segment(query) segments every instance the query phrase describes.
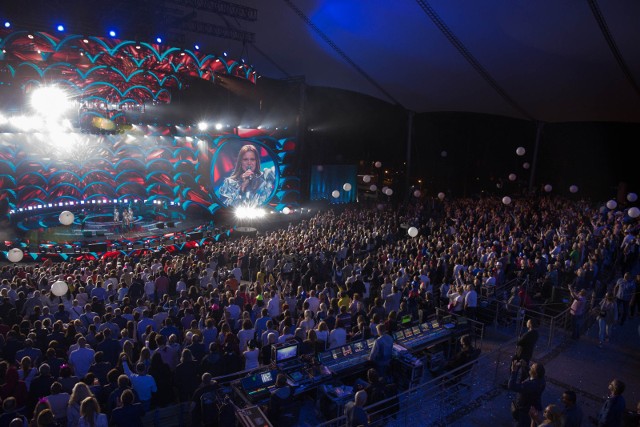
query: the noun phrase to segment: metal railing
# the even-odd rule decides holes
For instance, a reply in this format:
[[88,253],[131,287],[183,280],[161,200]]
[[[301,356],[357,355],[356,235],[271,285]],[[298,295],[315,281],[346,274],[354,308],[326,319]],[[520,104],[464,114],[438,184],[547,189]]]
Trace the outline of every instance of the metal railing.
[[[482,354],[476,359],[453,370],[449,371],[418,386],[399,393],[365,408],[372,426],[432,425],[437,426],[450,424],[465,413],[462,409],[485,397],[490,396],[498,389],[498,382],[506,377],[505,365],[510,359],[511,351],[503,347],[486,354]],[[344,415],[319,425],[321,427],[338,427],[346,425],[346,417]]]

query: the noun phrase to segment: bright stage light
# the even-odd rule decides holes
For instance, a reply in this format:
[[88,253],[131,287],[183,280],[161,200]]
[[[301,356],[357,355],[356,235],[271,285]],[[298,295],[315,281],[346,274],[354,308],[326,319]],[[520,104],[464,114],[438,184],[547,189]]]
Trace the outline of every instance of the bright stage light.
[[157,43],[160,44],[162,43],[162,39],[161,37],[157,37],[156,40]]
[[60,25],[57,26],[57,30],[60,32],[61,32],[65,31],[65,27],[64,26],[60,24]]
[[[208,129],[208,123],[204,122],[199,122],[198,124],[198,128],[200,131],[204,131]],[[217,124],[216,127],[217,129]]]
[[111,29],[108,33],[110,37],[116,37],[116,31],[112,30]]
[[264,210],[259,208],[245,207],[238,207],[235,211],[236,218],[241,219],[257,219],[262,218],[267,214]]
[[6,28],[10,28],[11,27],[11,23],[9,21],[5,21],[4,23],[4,27]]
[[61,116],[66,111],[72,107],[72,104],[68,98],[66,92],[60,88],[55,86],[45,86],[34,90],[31,96],[31,104],[34,109],[43,116],[49,118],[53,118]]
[[223,128],[223,124],[219,123],[218,122],[215,126],[216,130],[221,130]]
[[194,47],[195,50],[199,50],[200,48],[201,47],[197,44],[195,44]]

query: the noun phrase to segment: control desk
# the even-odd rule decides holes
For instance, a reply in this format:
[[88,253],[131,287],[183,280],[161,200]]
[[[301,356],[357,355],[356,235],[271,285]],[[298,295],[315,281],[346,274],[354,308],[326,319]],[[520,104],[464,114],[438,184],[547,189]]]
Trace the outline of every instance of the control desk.
[[266,371],[255,373],[244,378],[239,381],[241,390],[250,403],[257,403],[269,398],[271,394],[275,389],[275,383],[278,372],[278,370],[269,370],[271,371]]
[[430,322],[426,322],[422,324],[406,328],[393,333],[394,340],[406,348],[413,351],[426,347],[435,343],[443,338],[450,338],[453,334],[453,330],[456,326],[451,323],[441,324],[436,320]]
[[330,370],[333,374],[338,375],[355,368],[363,368],[368,360],[375,338],[353,342],[340,347],[337,347],[319,354],[319,362]]

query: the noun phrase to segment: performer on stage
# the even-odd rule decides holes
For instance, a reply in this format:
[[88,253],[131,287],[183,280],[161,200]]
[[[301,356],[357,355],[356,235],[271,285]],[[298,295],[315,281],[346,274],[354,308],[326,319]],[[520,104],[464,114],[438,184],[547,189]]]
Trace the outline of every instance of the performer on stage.
[[118,223],[120,220],[119,216],[119,212],[117,207],[118,206],[114,207],[114,223]]
[[252,207],[264,204],[273,191],[275,178],[275,172],[273,168],[269,168],[261,169],[259,154],[257,148],[249,144],[243,146],[239,152],[234,171],[231,176],[225,179],[220,191],[220,195],[223,199],[223,205],[236,207],[240,206],[247,207]]

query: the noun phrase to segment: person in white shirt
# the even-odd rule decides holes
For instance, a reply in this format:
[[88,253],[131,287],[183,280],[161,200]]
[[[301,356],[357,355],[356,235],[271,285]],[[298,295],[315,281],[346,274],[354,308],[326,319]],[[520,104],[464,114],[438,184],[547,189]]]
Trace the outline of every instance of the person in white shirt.
[[334,348],[342,346],[346,344],[347,335],[346,331],[343,326],[341,321],[338,319],[336,322],[336,328],[331,331],[329,335],[329,348]]
[[464,307],[466,317],[476,320],[477,304],[477,293],[473,285],[466,285],[467,292],[464,298]]
[[243,352],[244,360],[245,364],[244,365],[244,370],[249,370],[254,369],[259,367],[259,363],[258,358],[260,353],[256,346],[255,340],[253,339],[249,341],[247,350]]
[[314,289],[309,292],[309,296],[305,301],[305,302],[309,302],[309,309],[313,314],[317,313],[320,304],[320,300],[316,297],[316,293]]
[[276,291],[272,289],[271,293],[271,297],[268,302],[267,304],[267,308],[269,316],[274,319],[279,316],[281,312],[280,309],[280,298]]

